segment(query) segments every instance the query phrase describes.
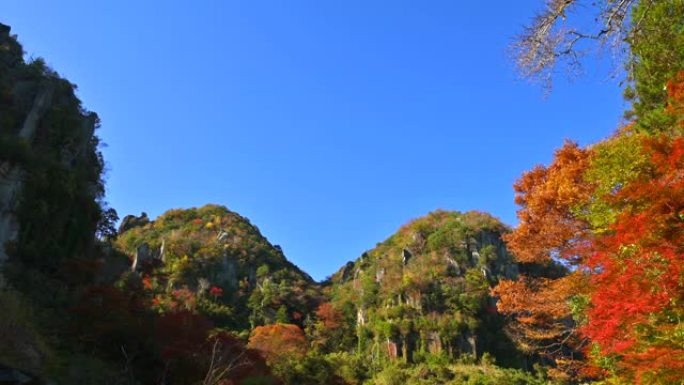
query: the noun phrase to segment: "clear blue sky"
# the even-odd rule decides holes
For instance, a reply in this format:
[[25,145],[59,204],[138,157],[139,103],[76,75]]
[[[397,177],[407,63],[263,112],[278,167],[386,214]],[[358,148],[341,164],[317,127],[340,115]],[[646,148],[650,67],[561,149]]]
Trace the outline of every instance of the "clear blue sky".
[[154,217],[168,209],[220,203],[249,218],[271,242],[281,245],[289,259],[320,280],[394,232],[401,224],[437,208],[488,211],[512,226],[516,223],[512,184],[525,169],[550,160],[554,149],[569,137],[585,145],[608,135],[616,128],[625,107],[619,87],[604,63],[588,63],[585,76],[571,83],[559,76],[554,92],[546,100],[538,87],[518,79],[505,47],[544,1],[536,0],[493,2],[355,0],[339,1],[132,1],[71,1],[1,0],[0,21],[11,25],[29,56],[44,57],[53,68],[79,86],[79,94],[86,107],[98,113],[103,123],[99,134],[108,147],[103,149],[108,166],[107,199],[121,216],[144,211]]

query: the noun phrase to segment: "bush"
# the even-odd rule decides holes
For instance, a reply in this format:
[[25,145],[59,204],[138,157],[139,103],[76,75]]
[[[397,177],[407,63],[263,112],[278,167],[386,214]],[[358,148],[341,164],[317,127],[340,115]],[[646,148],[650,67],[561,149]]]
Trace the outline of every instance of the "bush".
[[408,384],[408,376],[406,372],[396,365],[392,365],[387,367],[379,373],[374,379],[372,383],[374,385],[385,385]]
[[48,346],[39,332],[34,311],[27,301],[16,291],[8,289],[0,289],[0,308],[2,312],[0,319],[0,352],[0,362],[30,372],[41,372],[43,360],[48,354]]

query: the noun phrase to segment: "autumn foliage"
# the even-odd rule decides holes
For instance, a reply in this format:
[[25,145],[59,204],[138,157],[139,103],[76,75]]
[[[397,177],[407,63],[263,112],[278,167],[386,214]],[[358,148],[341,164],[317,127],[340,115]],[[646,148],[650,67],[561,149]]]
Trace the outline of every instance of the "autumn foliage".
[[598,346],[602,354],[621,357],[618,367],[639,382],[648,378],[654,383],[667,383],[684,377],[684,341],[681,336],[684,311],[684,194],[684,138],[662,137],[644,139],[644,151],[651,155],[652,168],[650,174],[624,188],[614,197],[622,202],[625,208],[612,228],[610,233],[595,243],[595,250],[587,264],[592,270],[592,305],[588,312],[589,321],[583,330]]
[[667,113],[675,118],[679,129],[684,128],[684,71],[678,74],[675,78],[669,81],[666,87],[668,95]]
[[275,324],[256,327],[253,331],[248,343],[248,347],[260,351],[269,362],[276,362],[284,359],[293,358],[301,358],[307,353],[308,344],[304,332],[297,325],[276,323]]
[[[522,263],[561,267],[567,272],[554,278],[551,270],[533,268],[518,281],[502,281],[492,292],[499,297],[498,310],[513,317],[509,332],[519,345],[531,352],[553,358],[557,369],[569,377],[607,375],[628,383],[647,384],[679,384],[684,377],[684,156],[684,137],[680,136],[684,112],[684,74],[680,74],[667,85],[669,99],[665,112],[674,118],[675,127],[657,135],[632,131],[628,126],[611,138],[585,150],[566,143],[549,167],[538,167],[523,176],[516,186],[520,225],[507,239],[509,247]],[[573,357],[592,360],[568,365],[567,353]]]
[[515,184],[516,203],[522,207],[518,214],[520,225],[505,238],[510,249],[520,261],[527,265],[518,281],[502,281],[491,293],[499,298],[498,309],[502,313],[515,316],[507,328],[508,333],[524,351],[541,355],[555,362],[557,377],[577,377],[583,365],[578,359],[586,341],[578,334],[572,319],[571,300],[584,291],[586,277],[580,272],[564,274],[565,268],[553,264],[557,259],[567,266],[576,266],[582,263],[584,250],[590,237],[588,222],[576,215],[574,209],[591,196],[592,186],[584,181],[583,176],[590,163],[590,152],[571,142],[566,142],[564,146],[556,152],[553,163],[548,167],[539,166],[527,173]]
[[572,142],[566,142],[562,148],[556,152],[553,163],[548,167],[538,166],[523,175],[514,185],[516,195],[515,202],[522,208],[518,213],[520,224],[506,239],[509,248],[516,256],[519,261],[525,263],[544,263],[550,261],[553,255],[571,262],[577,257],[576,249],[586,237],[588,228],[587,223],[575,215],[573,208],[588,199],[591,193],[591,186],[584,181],[583,175],[589,165],[589,151]]
[[316,315],[322,325],[326,329],[335,329],[340,327],[342,322],[342,316],[339,311],[335,309],[331,303],[327,302],[320,304],[316,311]]

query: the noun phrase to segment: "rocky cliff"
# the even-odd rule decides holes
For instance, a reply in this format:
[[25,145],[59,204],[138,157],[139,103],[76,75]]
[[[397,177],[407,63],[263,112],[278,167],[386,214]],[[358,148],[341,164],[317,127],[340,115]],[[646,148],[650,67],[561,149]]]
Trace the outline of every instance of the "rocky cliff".
[[[25,60],[23,50],[8,26],[0,24],[0,304],[6,313],[0,322],[0,361],[31,373],[41,373],[55,362],[49,362],[49,349],[60,344],[49,342],[44,336],[53,334],[62,322],[68,322],[66,313],[58,313],[69,295],[69,286],[81,280],[84,269],[67,269],[67,266],[93,266],[102,255],[98,250],[97,236],[111,234],[111,226],[116,217],[115,211],[103,208],[103,161],[98,149],[99,141],[95,133],[98,123],[97,115],[85,109],[75,94],[75,86],[47,67],[41,59]],[[44,323],[42,317],[51,321]]]
[[332,277],[330,289],[333,301],[338,308],[354,307],[356,314],[356,329],[359,347],[377,355],[411,361],[414,354],[434,353],[455,356],[466,354],[477,356],[485,351],[504,354],[510,350],[505,336],[498,330],[503,319],[496,314],[495,301],[489,295],[489,289],[502,278],[517,278],[518,269],[500,237],[509,229],[487,213],[435,211],[400,228],[397,233],[345,266]]
[[208,312],[217,312],[217,305],[223,306],[225,318],[221,321],[238,328],[272,323],[277,321],[303,324],[305,316],[319,300],[318,288],[312,278],[286,259],[280,247],[272,245],[249,220],[219,205],[207,205],[199,208],[168,211],[153,221],[149,221],[145,215],[124,217],[116,243],[117,247],[129,256],[131,273],[149,283],[150,289],[161,299],[167,298],[180,290],[186,290],[202,304],[202,298],[220,292]]
[[98,147],[99,141],[94,133],[98,123],[97,115],[84,109],[75,94],[73,85],[45,66],[41,59],[25,62],[21,46],[10,33],[10,27],[0,24],[0,264],[14,256],[17,261],[48,269],[55,268],[59,260],[78,254],[87,254],[93,246],[94,235],[104,215],[100,202],[104,192],[101,178],[103,163]]

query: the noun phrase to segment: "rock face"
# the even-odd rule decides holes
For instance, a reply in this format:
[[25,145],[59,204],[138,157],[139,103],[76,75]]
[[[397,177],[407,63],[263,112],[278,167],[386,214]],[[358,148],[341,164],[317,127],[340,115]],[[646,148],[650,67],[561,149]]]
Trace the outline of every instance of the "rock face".
[[[7,159],[3,160],[0,156],[0,269],[8,257],[6,249],[7,243],[16,241],[19,229],[19,225],[16,215],[16,211],[23,184],[25,170],[20,164],[16,164]],[[18,139],[29,144],[33,141],[41,119],[45,114],[50,106],[55,89],[55,85],[53,79],[45,79],[37,86],[38,90],[18,132],[14,133]],[[10,35],[10,26],[0,24],[0,50],[4,51],[1,57],[6,67],[1,70],[5,72],[21,62],[21,49],[16,42]],[[4,283],[1,275],[0,276],[0,286]]]
[[217,281],[226,286],[232,289],[236,289],[238,286],[238,275],[237,270],[238,268],[237,261],[227,255],[225,255],[221,264],[221,267],[217,275]]
[[121,234],[131,229],[136,227],[140,227],[146,225],[151,222],[144,211],[140,216],[130,215],[126,215],[122,220],[120,225],[118,229],[118,234]]
[[[486,213],[474,212],[466,213],[437,211],[404,225],[399,231],[352,263],[346,265],[332,277],[333,298],[339,308],[354,306],[357,311],[357,331],[360,345],[370,353],[384,350],[389,358],[410,361],[415,350],[436,353],[444,352],[449,355],[471,354],[475,356],[482,351],[497,352],[497,339],[506,340],[497,322],[503,319],[495,314],[495,299],[489,296],[489,289],[501,279],[513,279],[517,277],[517,266],[501,238],[508,228]],[[508,353],[500,350],[502,358]]]
[[406,266],[411,258],[412,256],[412,255],[410,251],[406,249],[402,249],[402,262],[404,266]]
[[18,233],[18,224],[15,213],[19,191],[21,187],[22,173],[19,167],[13,167],[8,164],[0,164],[0,268],[9,256],[5,249],[8,242],[15,241]]
[[155,277],[166,286],[167,291],[188,290],[197,294],[207,292],[208,288],[222,291],[221,304],[231,308],[231,323],[247,327],[247,323],[257,325],[273,323],[280,307],[284,306],[290,314],[305,313],[317,303],[318,287],[309,276],[287,260],[279,247],[273,245],[245,218],[222,206],[207,205],[199,208],[169,210],[151,222],[146,216],[128,217],[115,243],[118,250],[126,254],[132,262],[131,270]]
[[150,247],[147,243],[143,242],[137,248],[133,260],[131,267],[131,271],[137,271],[144,266],[149,265],[152,261],[157,260],[161,260],[161,256],[163,249],[163,243],[159,250],[153,252]]
[[348,280],[352,278],[354,274],[355,268],[354,262],[349,261],[345,265],[341,270],[341,279],[344,281]]
[[42,60],[24,61],[22,47],[10,33],[10,27],[0,24],[0,95],[0,177],[0,266],[7,261],[10,244],[12,256],[34,268],[55,269],[63,258],[92,255],[98,221],[103,212],[99,202],[104,192],[101,177],[103,165],[98,149],[99,140],[94,134],[99,120],[96,114],[85,110],[75,94],[75,86],[47,67]]
[[[11,317],[0,316],[5,322],[0,322],[0,355],[5,363],[22,370],[23,374],[11,368],[0,366],[0,383],[39,383],[26,377],[32,372],[45,374],[44,369],[54,363],[48,348],[54,341],[52,337],[44,339],[42,334],[53,327],[43,330],[42,323],[28,316],[23,319],[20,315],[33,306],[51,307],[45,314],[61,314],[69,302],[56,299],[51,291],[59,287],[65,298],[75,293],[67,282],[91,266],[99,265],[105,252],[97,242],[97,232],[112,236],[111,221],[115,216],[114,211],[105,211],[100,203],[105,190],[102,179],[103,161],[98,149],[99,139],[94,134],[99,122],[97,115],[85,109],[75,93],[75,86],[48,67],[42,59],[24,60],[24,52],[8,25],[0,24],[0,289],[0,308]],[[6,281],[2,274],[11,263],[13,273]],[[39,277],[27,283],[26,277]],[[91,280],[100,284],[100,276]],[[23,295],[13,296],[14,290]]]

